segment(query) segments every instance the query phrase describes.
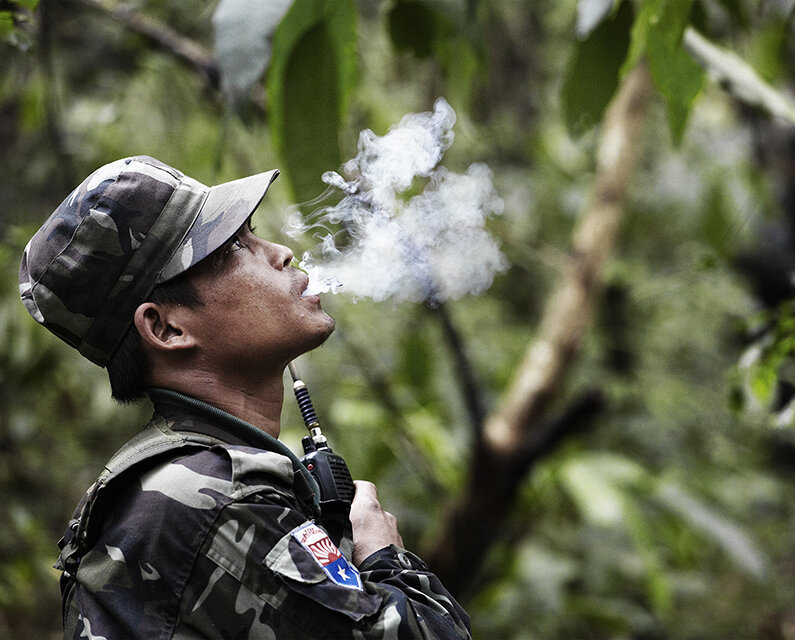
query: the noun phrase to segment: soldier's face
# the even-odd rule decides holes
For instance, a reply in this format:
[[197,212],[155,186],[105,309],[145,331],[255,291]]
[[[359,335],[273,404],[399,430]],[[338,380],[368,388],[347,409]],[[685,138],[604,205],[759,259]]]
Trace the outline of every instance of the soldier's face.
[[192,277],[204,304],[195,309],[190,328],[199,341],[200,356],[212,367],[230,367],[241,372],[246,368],[283,367],[289,360],[321,344],[333,332],[334,320],[322,310],[318,296],[301,297],[309,281],[306,274],[290,266],[294,254],[289,248],[263,239],[255,235],[248,223],[220,249],[197,266]]

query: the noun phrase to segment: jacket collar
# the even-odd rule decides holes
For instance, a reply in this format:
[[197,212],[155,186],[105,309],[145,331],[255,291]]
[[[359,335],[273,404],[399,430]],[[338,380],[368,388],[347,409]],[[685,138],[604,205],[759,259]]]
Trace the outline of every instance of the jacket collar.
[[318,506],[320,499],[319,489],[315,480],[293,452],[281,442],[255,426],[231,414],[205,402],[175,391],[159,388],[150,388],[147,392],[154,405],[156,412],[168,419],[175,419],[173,430],[199,433],[214,437],[228,444],[248,446],[278,453],[287,457],[292,461],[295,478],[303,478],[311,492],[311,500]]

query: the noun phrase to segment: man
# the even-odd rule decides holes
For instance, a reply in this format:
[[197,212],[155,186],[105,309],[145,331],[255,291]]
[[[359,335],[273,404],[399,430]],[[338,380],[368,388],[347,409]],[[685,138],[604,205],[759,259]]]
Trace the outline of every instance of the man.
[[250,218],[278,172],[272,171],[209,188],[152,158],[141,156],[114,162],[95,171],[62,203],[27,245],[20,268],[20,294],[31,316],[95,363],[108,369],[114,398],[126,403],[148,394],[156,410],[148,426],[116,454],[80,503],[61,543],[64,637],[115,640],[123,638],[469,638],[469,617],[419,558],[403,549],[395,518],[380,507],[373,484],[358,482],[350,511],[350,532],[336,545],[323,527],[316,484],[298,459],[279,442],[284,367],[297,356],[321,344],[335,328],[316,296],[302,296],[308,277],[292,267],[292,251],[254,235]]

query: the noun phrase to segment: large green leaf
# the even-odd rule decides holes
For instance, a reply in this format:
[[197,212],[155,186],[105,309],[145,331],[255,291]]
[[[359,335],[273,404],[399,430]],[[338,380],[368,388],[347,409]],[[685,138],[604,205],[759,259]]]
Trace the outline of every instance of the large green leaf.
[[606,107],[618,86],[619,72],[627,54],[629,46],[629,32],[632,21],[632,4],[624,1],[614,16],[605,19],[594,29],[590,33],[586,39],[576,44],[574,52],[569,62],[561,93],[565,122],[571,134],[579,134],[599,122]]
[[688,23],[692,0],[644,0],[632,29],[630,51],[623,69],[627,70],[639,62],[644,55],[647,59],[654,84],[665,99],[670,130],[675,144],[681,141],[692,105],[703,84],[703,71],[692,59],[682,46],[683,35]]
[[294,4],[281,22],[274,36],[271,63],[267,81],[271,128],[274,142],[284,164],[285,176],[297,201],[307,201],[317,196],[323,187],[320,177],[324,171],[338,168],[341,162],[339,143],[339,127],[355,80],[356,24],[354,7],[350,0],[303,0]]

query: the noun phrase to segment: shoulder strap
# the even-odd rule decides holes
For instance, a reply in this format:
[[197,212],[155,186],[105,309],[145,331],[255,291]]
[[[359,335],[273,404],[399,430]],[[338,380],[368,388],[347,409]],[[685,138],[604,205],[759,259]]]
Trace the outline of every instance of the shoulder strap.
[[62,617],[64,628],[64,639],[72,640],[77,628],[79,612],[74,603],[77,570],[82,558],[93,546],[117,494],[126,484],[119,479],[125,479],[143,466],[148,466],[160,460],[196,450],[205,449],[222,442],[219,438],[196,433],[175,433],[167,430],[165,421],[157,415],[145,429],[121,448],[111,459],[96,482],[89,489],[79,504],[65,536],[59,542],[60,554],[54,568],[62,571],[60,582],[62,597]]
[[130,475],[132,470],[140,471],[141,466],[149,466],[160,459],[186,454],[194,450],[206,449],[222,442],[219,438],[197,433],[177,433],[168,431],[164,420],[157,416],[145,429],[121,448],[110,460],[97,480],[89,489],[79,504],[65,536],[58,542],[61,552],[55,567],[66,574],[75,575],[80,560],[96,541],[106,517],[115,501],[114,497],[126,484],[118,481]]

